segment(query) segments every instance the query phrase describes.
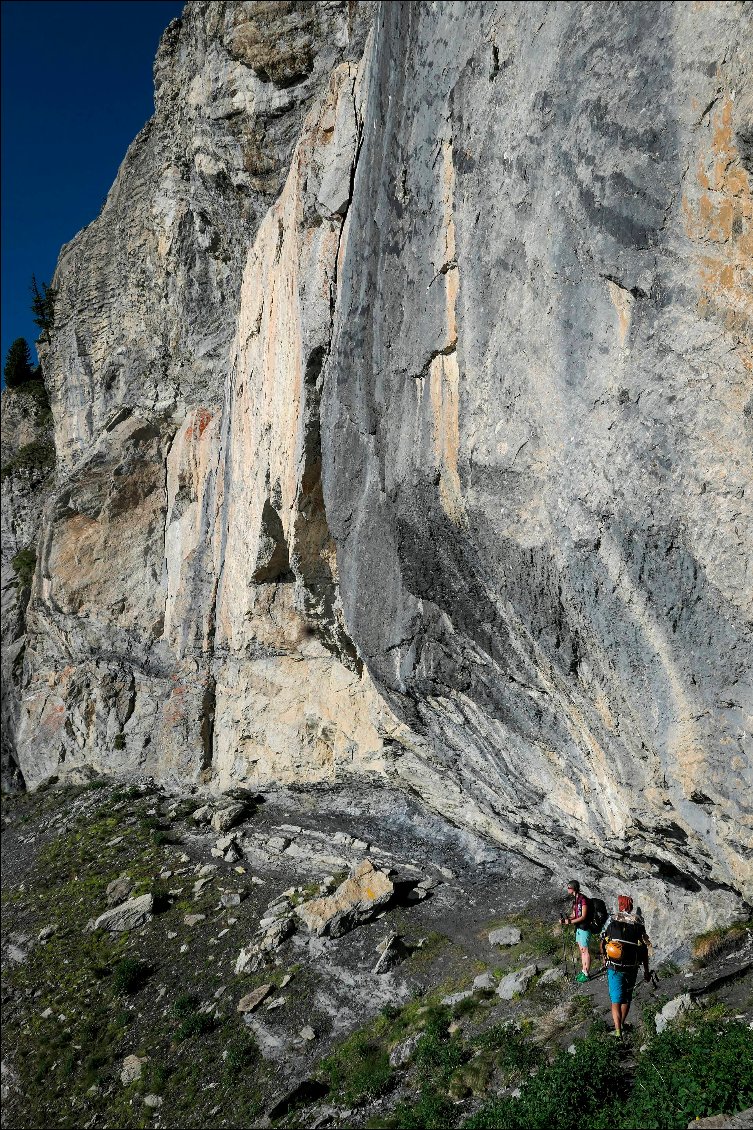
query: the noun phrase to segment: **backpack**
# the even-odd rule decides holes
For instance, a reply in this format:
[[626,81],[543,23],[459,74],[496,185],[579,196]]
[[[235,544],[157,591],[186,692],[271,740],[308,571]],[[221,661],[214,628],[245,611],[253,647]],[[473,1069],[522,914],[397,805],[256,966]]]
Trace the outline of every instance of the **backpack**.
[[599,898],[593,898],[588,900],[589,909],[587,918],[584,926],[592,933],[600,933],[609,916],[605,902]]
[[604,940],[604,947],[609,966],[620,969],[636,967],[642,961],[644,944],[644,929],[642,923],[626,918],[611,918]]

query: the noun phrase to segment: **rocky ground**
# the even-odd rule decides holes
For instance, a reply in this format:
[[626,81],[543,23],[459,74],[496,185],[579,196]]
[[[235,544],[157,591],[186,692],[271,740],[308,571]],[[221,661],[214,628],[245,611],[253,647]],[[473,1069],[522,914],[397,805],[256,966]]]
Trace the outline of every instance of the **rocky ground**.
[[[695,967],[660,966],[660,981],[637,990],[633,1031],[621,1048],[608,1045],[609,1010],[603,974],[584,986],[573,982],[573,953],[556,924],[563,897],[547,871],[456,829],[400,792],[357,785],[270,793],[170,796],[147,780],[124,786],[94,778],[72,787],[2,799],[3,1123],[8,1126],[361,1126],[506,1125],[505,1102],[521,1103],[567,1057],[606,1056],[604,1071],[638,1081],[653,1043],[714,1029],[714,1046],[731,1051],[723,1072],[752,1077],[753,941],[746,925],[707,940]],[[669,1105],[665,1125],[688,1125],[684,1114],[730,1114],[753,1101],[736,1075],[719,1089]]]

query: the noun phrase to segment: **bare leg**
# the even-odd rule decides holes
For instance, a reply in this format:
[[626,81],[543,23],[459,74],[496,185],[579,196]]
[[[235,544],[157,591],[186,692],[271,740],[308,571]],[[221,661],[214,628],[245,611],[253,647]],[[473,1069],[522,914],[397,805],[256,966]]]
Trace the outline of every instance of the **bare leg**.
[[630,1006],[630,1001],[623,1003],[619,1006],[620,1010],[620,1019],[621,1023],[619,1027],[624,1028],[625,1022],[626,1021]]
[[590,953],[588,947],[582,947],[581,945],[580,950],[582,966],[582,971],[587,975],[589,974],[590,966]]
[[621,1011],[624,1006],[616,1003],[612,1003],[611,1008],[612,1016],[616,1033],[617,1032],[621,1032],[622,1024],[622,1015]]

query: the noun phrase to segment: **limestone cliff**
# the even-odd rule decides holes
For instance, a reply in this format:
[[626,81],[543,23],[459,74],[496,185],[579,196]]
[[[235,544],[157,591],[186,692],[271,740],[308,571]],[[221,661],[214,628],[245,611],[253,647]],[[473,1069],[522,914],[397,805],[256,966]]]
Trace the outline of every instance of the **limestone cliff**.
[[155,65],[156,115],[132,145],[99,218],[60,253],[54,335],[42,359],[53,405],[58,463],[55,491],[43,514],[25,642],[13,752],[29,785],[82,764],[212,785],[327,780],[343,772],[391,776],[458,821],[555,867],[576,867],[639,887],[648,906],[670,895],[687,929],[731,913],[751,891],[751,438],[753,434],[751,327],[751,8],[746,5],[191,3],[165,33]]

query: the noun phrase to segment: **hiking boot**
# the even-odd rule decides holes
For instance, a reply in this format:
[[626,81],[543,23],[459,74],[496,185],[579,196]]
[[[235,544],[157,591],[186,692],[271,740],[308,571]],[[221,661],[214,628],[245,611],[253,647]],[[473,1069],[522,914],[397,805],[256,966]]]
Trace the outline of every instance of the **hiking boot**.
[[582,972],[577,975],[576,979],[576,983],[585,983],[589,981],[589,975],[583,972]]
[[611,1034],[616,1039],[622,1039],[622,1032],[619,1030],[613,1030]]

